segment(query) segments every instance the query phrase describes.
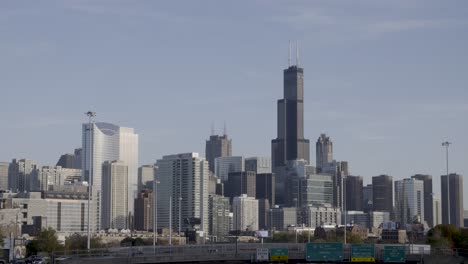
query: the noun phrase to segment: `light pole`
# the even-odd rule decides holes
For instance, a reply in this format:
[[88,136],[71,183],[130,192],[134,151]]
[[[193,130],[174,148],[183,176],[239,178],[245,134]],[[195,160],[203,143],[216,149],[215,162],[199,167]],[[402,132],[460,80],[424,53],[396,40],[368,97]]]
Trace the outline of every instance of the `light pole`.
[[446,148],[446,168],[447,186],[447,202],[448,220],[448,224],[450,224],[451,223],[450,218],[451,213],[450,206],[450,188],[449,169],[449,160],[448,156],[450,143],[451,144],[453,143],[446,141],[442,143],[442,146]]
[[345,225],[344,226],[344,243],[346,246],[347,240],[347,219],[346,214],[347,216],[346,209],[346,181],[345,177],[342,177],[342,190],[343,190],[342,194],[343,198],[344,220]]
[[[89,111],[85,113],[88,117],[89,118],[88,129],[89,133],[88,140],[90,142],[86,142],[89,147],[89,163],[88,184],[88,189],[87,222],[87,248],[89,251],[91,246],[90,233],[90,211],[91,213],[90,206],[91,202],[92,184],[92,180],[93,172],[92,168],[93,162],[92,156],[93,152],[93,117],[97,116],[96,115],[96,112]],[[85,159],[85,163],[86,165],[86,161]]]
[[153,217],[153,242],[154,254],[156,250],[157,234],[157,186],[160,182],[155,179],[153,181],[153,203],[154,208]]
[[169,245],[172,245],[172,196],[169,196]]

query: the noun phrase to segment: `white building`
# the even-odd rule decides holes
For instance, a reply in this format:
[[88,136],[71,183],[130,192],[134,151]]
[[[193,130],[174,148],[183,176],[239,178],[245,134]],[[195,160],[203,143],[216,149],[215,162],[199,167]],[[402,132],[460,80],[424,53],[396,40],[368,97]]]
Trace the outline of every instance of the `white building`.
[[138,193],[142,193],[141,192],[144,188],[151,189],[153,188],[153,182],[156,175],[157,170],[157,166],[153,165],[143,165],[138,168]]
[[416,220],[421,223],[424,223],[424,182],[420,180],[412,179],[406,179],[395,181],[395,217],[396,221],[401,223],[401,225],[413,223]]
[[128,223],[128,167],[123,161],[106,161],[102,166],[102,204],[101,211],[102,215],[101,222],[101,229],[106,229],[110,228],[115,229],[128,229]]
[[38,190],[39,191],[49,190],[49,186],[62,185],[76,181],[80,180],[82,171],[79,169],[75,169],[63,168],[60,166],[51,167],[53,166],[43,166],[37,171],[38,185],[39,183]]
[[227,157],[221,157],[215,158],[215,175],[219,178],[224,182],[228,180],[228,174],[231,172],[241,172],[245,171],[245,167],[244,158],[241,156],[231,156]]
[[[185,231],[185,229],[191,227],[184,221],[188,218],[197,218],[201,220],[200,230],[208,232],[208,200],[209,178],[209,171],[208,162],[197,153],[185,153],[165,156],[156,163],[158,167],[156,177],[160,183],[156,185],[157,205],[157,216],[158,224],[157,228],[170,228],[170,208],[172,209],[172,226],[173,230]],[[170,199],[172,200],[170,206]]]
[[34,161],[26,159],[21,159],[19,160],[13,159],[9,167],[8,178],[9,189],[14,192],[18,192],[31,191],[37,190],[38,186],[37,177],[37,166]]
[[0,162],[0,190],[7,190],[9,189],[8,182],[8,175],[9,167],[10,163],[6,162]]
[[440,198],[433,197],[433,216],[434,226],[441,224],[442,224],[442,215],[441,202]]
[[[92,174],[93,176],[91,181],[93,190],[93,194],[96,193],[96,203],[100,198],[100,194],[102,190],[102,166],[105,161],[110,161],[119,160],[124,162],[128,167],[128,211],[133,214],[134,208],[134,199],[137,195],[138,167],[138,135],[134,133],[134,128],[120,127],[116,125],[108,123],[96,122],[90,131],[88,122],[82,125],[82,157],[83,166],[82,177],[83,181],[88,181],[90,168],[90,159],[92,154]],[[93,150],[91,154],[90,148]],[[101,213],[98,210],[97,214]]]
[[243,231],[254,231],[258,230],[258,201],[253,197],[249,197],[245,194],[241,195],[243,196],[234,197],[232,206],[233,210],[234,219],[233,220],[233,229]]
[[390,220],[390,213],[388,212],[371,211],[370,213],[369,211],[369,229],[378,228],[385,222],[391,221]]
[[337,225],[341,224],[341,211],[338,207],[318,206],[308,206],[301,209],[306,211],[301,214],[306,218],[302,221],[309,227],[316,227],[326,225]]

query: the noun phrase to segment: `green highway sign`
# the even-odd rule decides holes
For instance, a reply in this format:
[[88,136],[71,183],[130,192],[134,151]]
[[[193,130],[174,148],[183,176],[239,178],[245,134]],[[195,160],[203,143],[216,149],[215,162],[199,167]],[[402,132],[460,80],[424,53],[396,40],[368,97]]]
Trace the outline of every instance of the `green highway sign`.
[[351,251],[351,262],[375,262],[375,254],[374,245],[370,244],[352,244]]
[[306,261],[343,261],[343,243],[307,243],[306,248]]
[[270,250],[270,261],[288,261],[289,259],[289,252],[287,248],[273,248],[271,249]]
[[384,262],[405,262],[406,258],[406,253],[405,246],[384,246]]

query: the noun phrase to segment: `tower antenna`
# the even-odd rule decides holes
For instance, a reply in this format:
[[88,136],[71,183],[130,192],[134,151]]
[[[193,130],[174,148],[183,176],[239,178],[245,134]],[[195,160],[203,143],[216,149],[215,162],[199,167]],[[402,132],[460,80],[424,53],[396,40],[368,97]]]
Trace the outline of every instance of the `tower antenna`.
[[225,137],[227,134],[226,122],[224,122],[224,126],[223,133]]
[[291,42],[289,39],[289,45],[288,60],[288,67],[291,67]]
[[299,45],[297,40],[296,43],[296,66],[298,67],[300,66],[299,55]]
[[215,133],[214,124],[212,121],[211,126],[211,135],[214,135]]

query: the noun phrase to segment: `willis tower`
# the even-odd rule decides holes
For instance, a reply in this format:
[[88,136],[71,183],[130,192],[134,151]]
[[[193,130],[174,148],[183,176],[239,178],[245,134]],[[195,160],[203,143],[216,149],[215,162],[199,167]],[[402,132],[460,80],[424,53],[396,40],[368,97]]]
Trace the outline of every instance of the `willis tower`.
[[288,161],[295,160],[305,160],[308,164],[310,160],[310,151],[309,140],[304,138],[304,124],[303,91],[303,69],[299,65],[299,54],[297,45],[296,47],[296,65],[291,65],[291,45],[289,48],[289,67],[284,70],[284,80],[283,99],[278,100],[277,105],[277,138],[272,140],[272,166],[276,176],[276,186],[277,202],[280,204],[285,202],[285,187],[287,179],[287,169]]

